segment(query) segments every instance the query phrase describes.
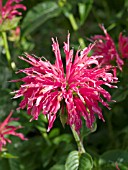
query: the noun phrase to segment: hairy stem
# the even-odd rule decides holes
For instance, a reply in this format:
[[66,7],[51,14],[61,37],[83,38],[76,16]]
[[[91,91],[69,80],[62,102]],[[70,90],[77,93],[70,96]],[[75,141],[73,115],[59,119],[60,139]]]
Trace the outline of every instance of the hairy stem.
[[85,150],[82,142],[79,135],[78,134],[75,130],[74,124],[71,128],[72,132],[78,147],[78,150],[80,154],[85,153]]

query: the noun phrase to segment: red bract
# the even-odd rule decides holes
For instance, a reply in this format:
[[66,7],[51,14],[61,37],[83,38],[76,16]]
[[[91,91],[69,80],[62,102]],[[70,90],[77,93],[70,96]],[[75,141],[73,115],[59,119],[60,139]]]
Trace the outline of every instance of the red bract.
[[17,10],[20,9],[26,10],[26,7],[24,5],[20,4],[18,4],[22,1],[20,0],[7,0],[6,4],[3,6],[2,5],[2,0],[0,0],[0,23],[1,25],[3,21],[7,19],[11,19],[16,16],[18,15],[22,15],[22,13]]
[[91,128],[93,123],[95,120],[95,114],[97,114],[100,119],[104,120],[101,109],[98,105],[99,101],[100,102],[109,109],[108,103],[103,100],[103,98],[111,102],[111,95],[101,86],[104,85],[108,86],[111,88],[117,87],[110,84],[117,82],[116,71],[114,67],[110,66],[100,67],[97,59],[101,58],[103,56],[94,56],[88,57],[88,54],[94,45],[90,45],[82,51],[78,50],[75,55],[72,49],[70,51],[69,42],[70,35],[68,35],[67,40],[64,44],[64,52],[66,56],[66,75],[64,72],[64,68],[61,57],[58,41],[53,39],[52,38],[53,43],[52,46],[54,54],[56,59],[54,64],[52,64],[48,61],[46,59],[43,61],[39,58],[26,54],[26,57],[21,57],[19,58],[29,63],[31,67],[18,71],[26,74],[27,75],[19,80],[13,80],[14,82],[18,81],[22,81],[24,83],[19,90],[15,91],[16,95],[13,97],[16,98],[23,96],[24,98],[19,105],[19,109],[24,109],[27,105],[27,112],[32,115],[33,119],[37,120],[40,112],[47,116],[49,123],[48,128],[48,132],[52,127],[55,120],[57,112],[61,109],[63,111],[59,114],[64,114],[64,107],[66,107],[67,113],[66,111],[67,117],[66,123],[70,125],[70,126],[75,125],[76,132],[81,128],[82,122],[81,117],[85,118],[87,127]]
[[0,152],[2,151],[2,147],[6,145],[7,141],[9,143],[11,143],[11,140],[6,137],[6,135],[11,135],[16,136],[23,140],[27,140],[22,133],[17,133],[16,130],[22,128],[21,126],[13,126],[8,124],[11,122],[17,120],[17,118],[11,118],[13,112],[11,111],[7,118],[1,123],[0,121]]
[[[122,59],[120,57],[117,50],[116,51],[116,47],[113,40],[109,34],[108,34],[106,29],[105,29],[103,25],[100,25],[101,28],[104,32],[105,36],[101,35],[96,35],[92,37],[92,40],[96,41],[96,44],[93,49],[94,51],[93,55],[102,55],[103,57],[103,58],[99,60],[99,62],[101,65],[105,65],[109,64],[114,60],[116,60],[116,62],[120,70],[122,70],[122,66],[124,63]],[[122,42],[121,37],[120,39],[120,45]]]

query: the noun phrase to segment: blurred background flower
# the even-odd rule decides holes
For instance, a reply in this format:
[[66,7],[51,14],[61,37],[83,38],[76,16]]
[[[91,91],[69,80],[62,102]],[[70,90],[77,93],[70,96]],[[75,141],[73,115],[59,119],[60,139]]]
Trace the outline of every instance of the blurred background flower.
[[6,0],[8,1],[4,4],[6,5],[3,5],[3,0],[1,0],[0,3],[0,24],[1,24],[7,20],[9,20],[7,19],[11,20],[18,15],[22,15],[22,13],[17,10],[20,9],[26,10],[26,6],[22,4],[20,4],[21,0]]
[[104,66],[105,65],[113,63],[111,62],[115,60],[120,70],[122,70],[122,67],[124,63],[120,56],[119,55],[118,51],[117,50],[114,42],[112,38],[107,32],[107,31],[104,27],[103,25],[100,25],[101,28],[104,32],[105,36],[101,35],[96,35],[91,38],[95,41],[96,41],[96,45],[95,45],[93,50],[94,50],[93,56],[94,55],[103,55],[103,58],[100,59],[100,64]]
[[11,143],[11,140],[9,138],[10,135],[16,136],[23,140],[27,140],[27,137],[26,139],[22,133],[20,133],[17,132],[15,131],[19,129],[23,127],[21,126],[17,126],[11,125],[12,120],[13,121],[17,121],[19,119],[13,118],[11,118],[11,117],[13,113],[13,111],[11,111],[9,115],[7,117],[3,122],[0,122],[0,153],[2,150],[2,148],[6,146],[6,143]]

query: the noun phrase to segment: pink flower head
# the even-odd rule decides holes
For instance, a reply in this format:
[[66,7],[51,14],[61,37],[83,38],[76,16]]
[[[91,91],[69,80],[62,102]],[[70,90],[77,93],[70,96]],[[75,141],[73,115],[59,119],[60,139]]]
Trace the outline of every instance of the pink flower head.
[[120,57],[116,49],[116,47],[113,40],[109,34],[108,34],[106,29],[105,29],[103,25],[100,25],[100,27],[103,31],[105,35],[106,36],[100,35],[96,35],[92,37],[92,40],[96,41],[96,44],[93,49],[94,51],[93,55],[101,55],[104,57],[99,60],[99,61],[101,65],[104,65],[109,64],[114,60],[116,59],[116,62],[120,70],[122,70],[122,66],[124,63],[122,59]]
[[74,56],[73,48],[70,51],[69,42],[70,34],[68,34],[67,40],[64,44],[64,52],[66,56],[66,73],[64,73],[64,68],[61,57],[58,41],[52,38],[53,43],[52,48],[56,59],[54,65],[45,59],[44,61],[40,58],[35,57],[28,54],[26,54],[26,57],[21,57],[19,58],[29,63],[31,67],[21,70],[17,73],[21,72],[26,74],[25,77],[18,80],[13,80],[13,82],[21,81],[24,83],[19,90],[15,91],[16,95],[13,97],[16,98],[23,96],[24,98],[19,105],[19,109],[24,109],[27,105],[27,112],[32,115],[33,119],[37,120],[40,112],[47,116],[49,123],[48,127],[48,131],[51,129],[56,118],[57,113],[61,108],[62,112],[59,114],[65,114],[64,110],[65,107],[67,111],[67,118],[66,123],[70,125],[70,126],[74,125],[77,132],[81,128],[82,124],[81,116],[86,120],[86,124],[88,128],[91,128],[93,123],[95,120],[95,114],[97,114],[100,119],[104,120],[101,109],[98,105],[99,102],[108,108],[109,108],[108,104],[103,100],[105,99],[111,102],[111,95],[101,86],[104,85],[108,86],[111,88],[117,87],[110,83],[116,83],[117,81],[115,68],[111,66],[100,67],[97,59],[101,58],[103,56],[94,56],[88,57],[88,54],[94,45],[90,45],[82,50],[83,51],[78,50]]
[[122,31],[119,35],[119,40],[118,44],[119,50],[120,53],[122,58],[124,58],[128,59],[128,37],[122,35]]
[[6,4],[3,6],[2,5],[2,0],[0,0],[0,23],[1,25],[3,21],[7,19],[14,19],[12,18],[18,15],[22,15],[22,13],[17,10],[20,9],[26,10],[26,7],[24,5],[20,4],[19,4],[21,0],[7,0]]
[[11,135],[16,136],[23,140],[27,140],[22,133],[15,132],[16,130],[22,128],[21,126],[16,126],[18,127],[14,126],[8,124],[11,122],[17,120],[17,118],[11,118],[13,112],[11,111],[7,118],[1,123],[0,121],[0,152],[2,151],[2,147],[6,145],[7,141],[9,143],[11,143],[11,140],[6,137],[6,135]]

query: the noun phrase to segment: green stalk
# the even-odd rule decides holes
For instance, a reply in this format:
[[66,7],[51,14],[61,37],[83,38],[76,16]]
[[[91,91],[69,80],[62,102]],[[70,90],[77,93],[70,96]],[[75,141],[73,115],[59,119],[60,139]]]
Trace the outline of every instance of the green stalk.
[[72,132],[78,147],[78,150],[80,154],[85,153],[85,150],[82,142],[79,135],[78,134],[75,130],[74,124],[71,128]]
[[[79,27],[73,14],[68,12],[65,12],[65,16],[69,19],[71,25],[74,31],[76,31],[80,28]],[[80,37],[81,38],[78,38],[79,43],[83,50],[85,47],[84,39]]]
[[[74,14],[69,13],[68,17],[69,17],[70,22],[74,31],[77,31],[79,28],[75,19],[73,15]],[[79,37],[81,38],[78,38],[79,43],[83,50],[85,48],[85,44],[83,38]]]
[[68,16],[69,19],[71,24],[74,31],[78,30],[78,26],[74,17],[72,13],[69,13]]
[[6,32],[2,32],[2,36],[4,44],[5,51],[6,55],[6,58],[10,67],[11,67],[11,57],[8,44],[7,39],[7,37]]

